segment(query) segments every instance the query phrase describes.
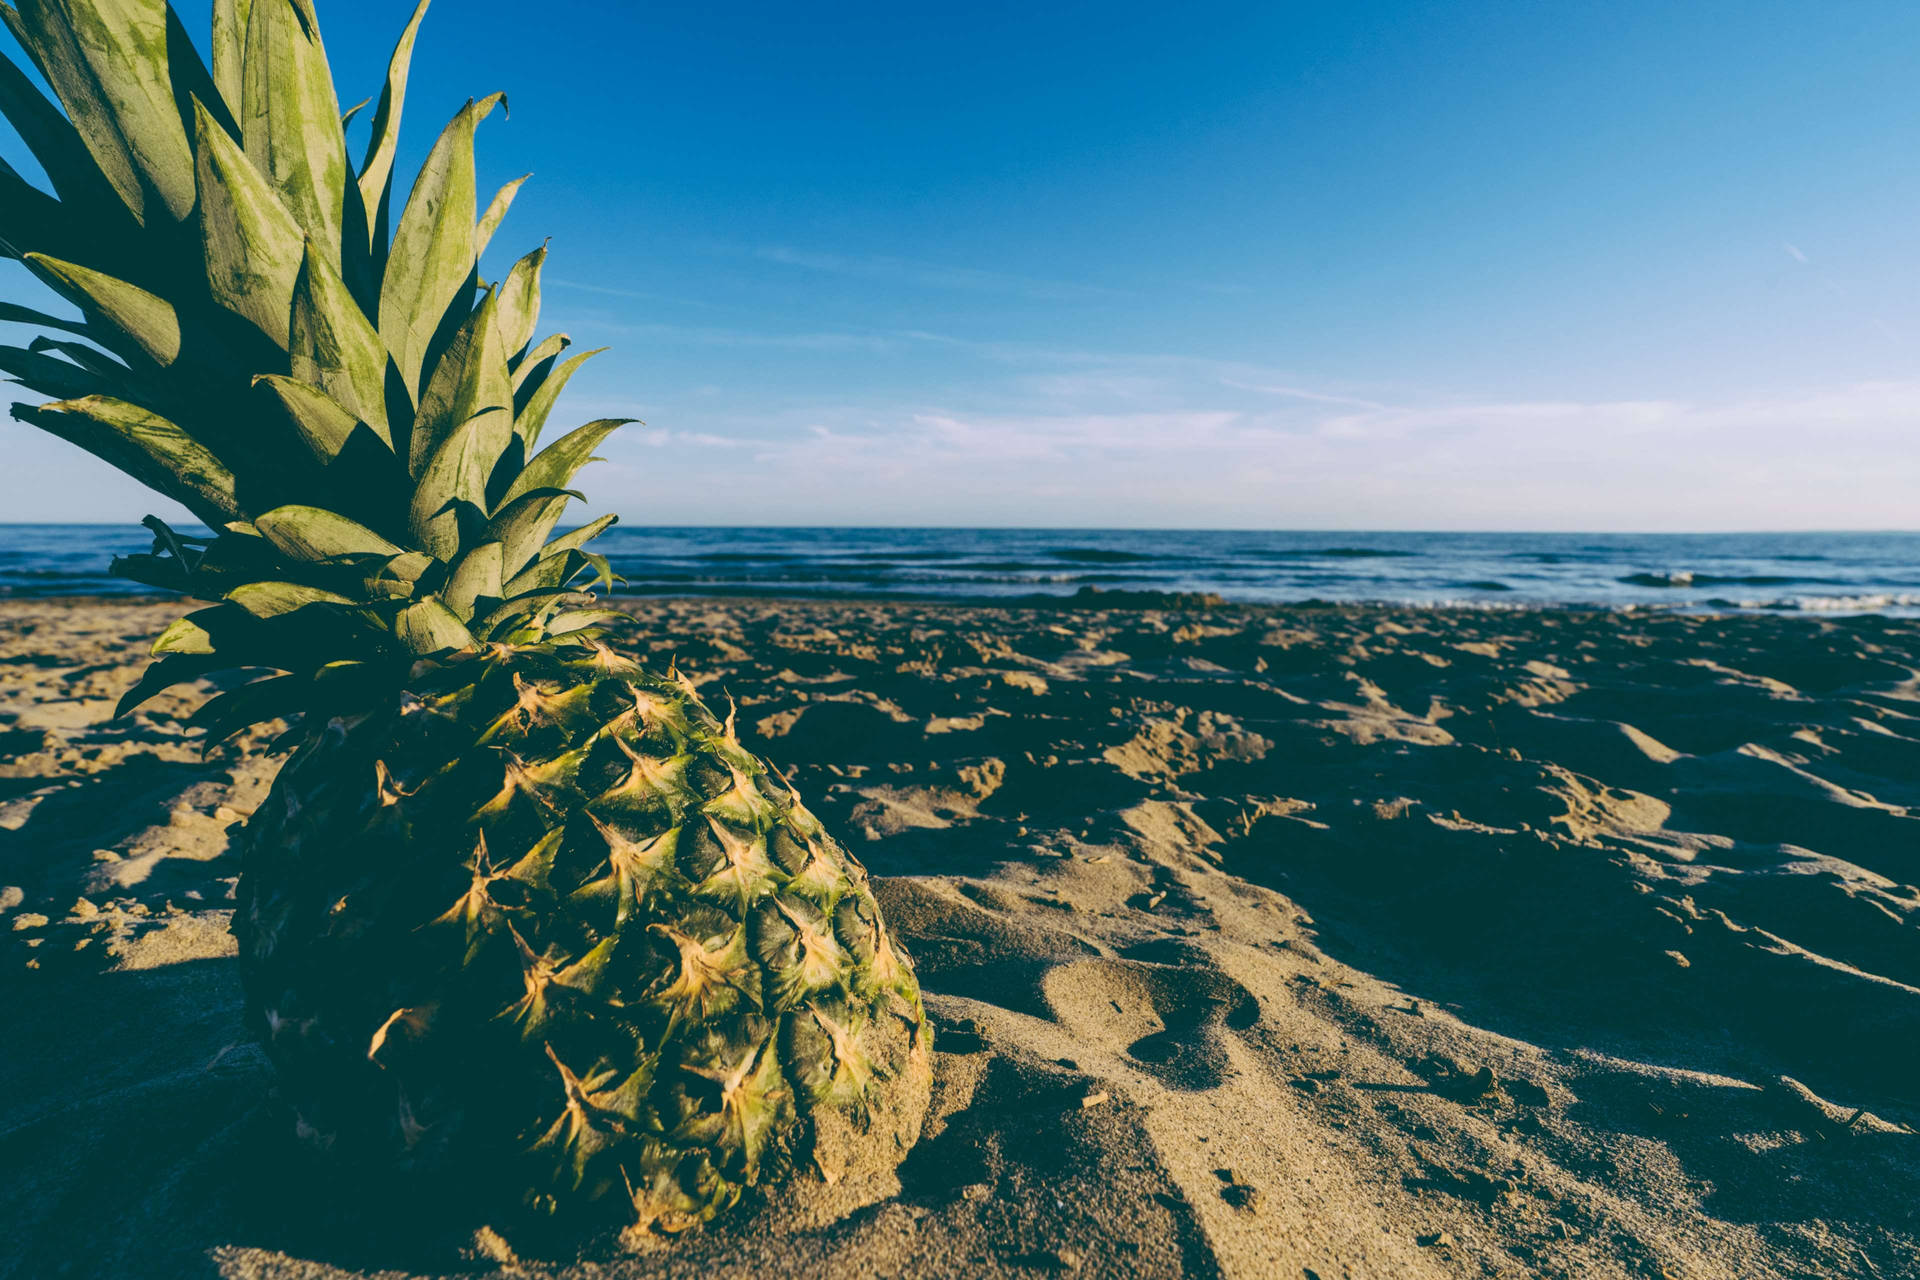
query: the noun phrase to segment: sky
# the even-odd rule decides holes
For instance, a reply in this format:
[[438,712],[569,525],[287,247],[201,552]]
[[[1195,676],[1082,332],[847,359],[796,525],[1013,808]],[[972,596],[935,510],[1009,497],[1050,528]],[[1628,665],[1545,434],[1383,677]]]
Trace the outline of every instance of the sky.
[[[553,422],[637,417],[580,479],[598,510],[638,523],[1503,530],[1705,530],[1920,528],[1920,7],[1909,2],[1281,3],[659,4],[438,0],[423,26],[406,103],[405,174],[464,99],[504,88],[512,111],[480,126],[482,188],[532,171],[483,267],[491,277],[549,236],[542,327],[609,350],[576,377]],[[6,423],[0,520],[128,520],[166,505],[32,427]],[[316,0],[344,102],[376,92],[405,10],[395,0]],[[34,287],[9,263],[0,296],[28,301]]]

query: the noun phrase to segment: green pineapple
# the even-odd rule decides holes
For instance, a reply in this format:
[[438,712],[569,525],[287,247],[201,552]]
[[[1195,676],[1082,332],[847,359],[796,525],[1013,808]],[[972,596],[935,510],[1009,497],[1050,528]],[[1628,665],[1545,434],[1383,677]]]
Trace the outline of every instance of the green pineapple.
[[575,474],[619,422],[597,421],[538,448],[554,399],[583,360],[560,334],[535,342],[544,248],[483,284],[477,262],[519,184],[477,206],[473,134],[501,97],[466,103],[439,137],[394,224],[391,165],[421,3],[398,42],[359,166],[349,161],[340,114],[310,0],[215,0],[211,73],[163,0],[24,0],[0,13],[61,102],[63,115],[12,62],[0,58],[0,106],[47,173],[50,195],[0,163],[0,247],[82,311],[80,322],[0,303],[0,318],[44,330],[25,347],[0,347],[0,368],[52,402],[14,407],[15,415],[89,450],[190,509],[214,534],[191,538],[150,517],[154,551],[116,562],[123,575],[211,602],[168,627],[123,711],[171,685],[222,670],[273,671],[211,698],[196,716],[213,737],[284,716],[293,753],[239,839],[244,862],[235,922],[249,1013],[309,1139],[342,1153],[475,1182],[546,1214],[603,1213],[670,1232],[706,1221],[806,1158],[828,1176],[897,1160],[916,1138],[928,1091],[929,1032],[911,967],[884,924],[863,869],[680,676],[647,671],[603,642],[609,615],[579,589],[612,577],[587,544],[612,517],[554,536]]

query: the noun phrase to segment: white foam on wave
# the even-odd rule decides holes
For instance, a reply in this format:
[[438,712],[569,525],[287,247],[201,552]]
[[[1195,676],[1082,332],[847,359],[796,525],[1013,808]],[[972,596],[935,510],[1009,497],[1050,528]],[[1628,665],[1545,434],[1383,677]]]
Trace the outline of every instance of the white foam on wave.
[[1733,607],[1753,610],[1839,612],[1876,612],[1892,609],[1920,609],[1920,593],[1870,593],[1854,595],[1816,595],[1759,599],[1745,599],[1725,602]]

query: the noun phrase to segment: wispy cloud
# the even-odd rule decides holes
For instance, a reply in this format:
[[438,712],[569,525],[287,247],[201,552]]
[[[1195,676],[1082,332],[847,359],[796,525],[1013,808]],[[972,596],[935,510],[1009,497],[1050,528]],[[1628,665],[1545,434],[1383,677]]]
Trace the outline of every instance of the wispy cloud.
[[1385,405],[1373,401],[1294,386],[1264,385],[1231,378],[1221,378],[1221,384],[1238,389],[1252,391],[1283,398],[1301,400],[1317,403],[1343,405],[1376,410],[1386,409]]
[[[1911,423],[1920,417],[1920,382],[1884,382],[1798,396],[1699,402],[1655,398],[1595,401],[1522,399],[1403,404],[1316,395],[1271,402],[1208,403],[1204,386],[1183,406],[1079,413],[1037,396],[1026,409],[979,411],[923,406],[792,409],[726,427],[726,463],[703,461],[700,450],[664,448],[644,462],[654,518],[812,522],[1125,524],[1200,527],[1653,529],[1891,527],[1913,523],[1911,494],[1920,488],[1920,452],[1910,448]],[[659,512],[662,492],[706,496],[683,512]]]
[[630,300],[648,301],[713,310],[731,310],[723,305],[703,300],[631,288],[592,283],[565,278],[545,277],[542,282],[544,287],[554,287],[584,293]]
[[926,289],[1009,294],[1040,301],[1087,301],[1125,296],[1126,291],[1082,283],[1045,279],[990,269],[931,263],[889,256],[856,256],[806,250],[787,246],[768,245],[753,247],[749,252],[755,259],[780,265]]

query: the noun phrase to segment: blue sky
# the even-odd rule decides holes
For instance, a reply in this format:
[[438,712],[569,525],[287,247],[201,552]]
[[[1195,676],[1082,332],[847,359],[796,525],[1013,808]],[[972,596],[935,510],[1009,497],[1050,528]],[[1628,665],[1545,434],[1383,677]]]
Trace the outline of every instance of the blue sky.
[[[438,0],[424,26],[407,103],[407,166],[466,96],[506,88],[513,115],[481,126],[482,181],[533,171],[487,264],[495,271],[551,235],[543,325],[612,349],[579,375],[557,418],[640,417],[583,479],[597,507],[643,523],[1001,524],[1291,528],[1678,529],[1912,527],[1920,523],[1920,12],[1912,3],[1552,3],[645,5]],[[135,489],[17,426],[0,483],[4,519],[130,519],[151,506]],[[348,101],[375,91],[403,11],[390,0],[318,0],[330,56]]]

